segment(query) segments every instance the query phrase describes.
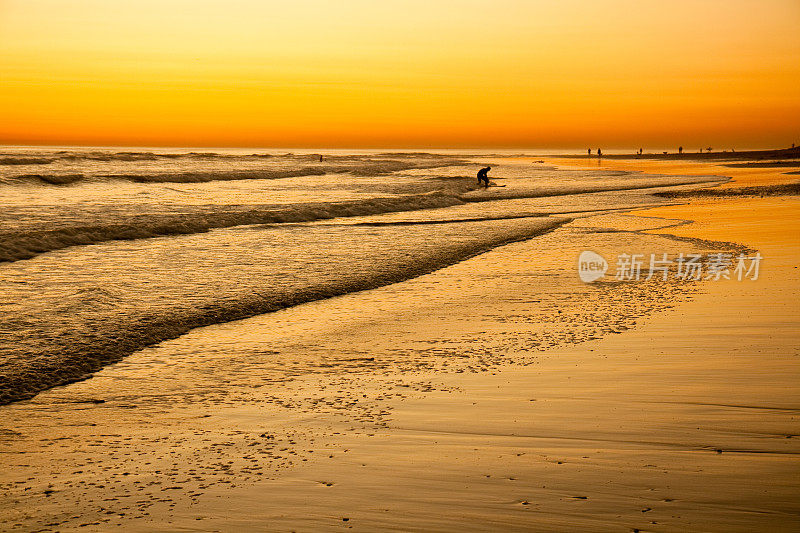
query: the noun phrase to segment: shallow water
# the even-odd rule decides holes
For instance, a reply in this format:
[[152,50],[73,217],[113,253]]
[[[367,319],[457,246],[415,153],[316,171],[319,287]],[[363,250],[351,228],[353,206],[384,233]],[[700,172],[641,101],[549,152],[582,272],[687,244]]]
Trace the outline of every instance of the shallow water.
[[[445,267],[500,245],[540,236],[574,217],[668,202],[649,194],[659,187],[712,182],[714,177],[673,177],[604,170],[561,170],[522,158],[504,159],[496,156],[408,153],[327,153],[321,162],[317,154],[258,153],[221,151],[200,154],[168,150],[145,151],[8,149],[0,161],[0,309],[5,317],[0,330],[0,401],[7,402],[79,378],[148,345],[179,336],[193,328],[252,316],[302,303],[394,283]],[[487,161],[497,186],[478,191],[474,174]]]
[[[119,522],[133,528],[169,530],[177,517],[206,516],[207,497],[240,487],[247,492],[260,481],[279,478],[286,469],[348,455],[348,445],[340,439],[345,432],[357,441],[379,436],[392,419],[392,403],[443,390],[430,375],[493,372],[504,365],[536,366],[544,349],[581,343],[624,332],[652,313],[677,304],[696,292],[698,285],[660,282],[583,284],[574,274],[574,259],[585,246],[608,253],[629,250],[674,252],[698,248],[667,238],[627,230],[667,226],[671,221],[642,219],[613,213],[576,220],[534,238],[508,244],[407,281],[302,304],[247,319],[200,328],[178,338],[147,347],[96,373],[92,379],[45,391],[31,400],[2,407],[1,420],[10,431],[0,433],[0,451],[10,451],[0,488],[12,505],[0,513],[16,531],[32,527],[86,527],[95,531]],[[484,222],[438,224],[437,239],[418,233],[419,244],[429,239],[434,250],[451,239],[441,228],[469,230],[463,233],[487,233]],[[420,250],[381,249],[375,239],[370,253],[416,257]],[[516,221],[503,221],[493,229],[507,236],[514,228],[528,233],[533,227],[510,228]],[[224,515],[236,522],[248,519],[237,509]],[[335,255],[327,251],[325,273],[334,267]],[[553,223],[551,218],[522,219],[529,224]],[[385,227],[368,227],[381,239]],[[428,233],[431,224],[410,227]],[[271,488],[252,489],[266,496]],[[295,229],[310,232],[306,225]]]

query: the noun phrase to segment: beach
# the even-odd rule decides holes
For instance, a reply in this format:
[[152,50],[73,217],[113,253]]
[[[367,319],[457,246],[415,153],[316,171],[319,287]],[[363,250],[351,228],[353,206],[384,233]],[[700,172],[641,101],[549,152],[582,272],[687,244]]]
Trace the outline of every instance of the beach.
[[[793,167],[728,167],[717,161],[604,160],[477,154],[456,157],[335,154],[327,157],[341,167],[295,175],[298,155],[252,180],[200,179],[194,171],[156,168],[143,179],[83,173],[94,202],[71,202],[71,190],[48,183],[46,191],[68,206],[65,216],[23,207],[41,184],[8,185],[23,196],[4,211],[17,225],[14,260],[1,263],[9,320],[6,405],[0,407],[0,519],[9,531],[71,530],[196,531],[276,530],[521,531],[792,531],[799,524],[800,345],[798,196],[789,195],[692,196],[701,187],[733,189],[794,183]],[[764,256],[758,279],[676,280],[674,276],[584,283],[577,277],[577,257],[584,250],[598,252],[612,264],[620,254],[719,254]],[[120,241],[120,220],[148,206],[161,222]],[[489,159],[499,188],[478,189],[470,172]],[[65,240],[88,215],[93,222],[81,245]],[[147,199],[150,186],[169,196],[168,212]],[[249,186],[270,197],[268,206],[253,206]],[[59,231],[29,247],[45,223]],[[65,164],[50,182],[75,172]],[[173,216],[195,225],[174,229]]]
[[761,2],[534,2],[523,0],[344,2],[1,0],[0,10],[0,533],[316,532],[617,532],[800,533],[800,120],[800,1]]

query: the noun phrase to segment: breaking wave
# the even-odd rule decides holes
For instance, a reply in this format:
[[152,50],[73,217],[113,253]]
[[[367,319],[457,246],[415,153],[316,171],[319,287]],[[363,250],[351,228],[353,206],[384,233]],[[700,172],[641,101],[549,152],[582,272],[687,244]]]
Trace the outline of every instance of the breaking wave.
[[[502,245],[531,238],[554,229],[568,220],[550,218],[516,222],[494,230],[481,226],[481,231],[470,231],[471,237],[455,242],[447,237],[429,238],[427,243],[395,252],[395,243],[385,242],[380,250],[371,248],[366,256],[344,256],[337,265],[327,265],[330,274],[319,274],[310,284],[301,279],[291,282],[275,274],[273,280],[263,279],[257,291],[239,287],[236,293],[216,298],[211,292],[191,304],[180,299],[173,301],[152,300],[128,301],[134,296],[120,297],[99,287],[75,294],[75,302],[61,298],[62,310],[54,309],[52,320],[73,321],[65,328],[49,322],[32,322],[24,317],[9,317],[10,322],[17,322],[16,338],[6,339],[7,359],[0,369],[0,405],[31,397],[43,390],[82,379],[103,367],[147,346],[178,337],[191,329],[255,316],[308,302],[375,288],[406,280],[443,268]],[[114,315],[83,319],[81,309],[115,309]],[[58,336],[50,333],[55,327],[59,330]]]
[[276,207],[255,208],[244,211],[223,210],[212,213],[199,213],[191,215],[163,215],[136,218],[135,222],[87,226],[76,226],[46,230],[30,230],[17,233],[0,233],[0,263],[31,258],[42,253],[79,245],[86,245],[115,240],[127,240],[207,232],[213,229],[246,225],[312,221],[342,217],[372,215],[392,212],[447,207],[464,203],[457,195],[439,192],[414,195],[339,202],[325,202]]
[[41,165],[53,163],[54,159],[52,158],[30,157],[0,157],[0,165]]
[[[29,229],[16,232],[0,232],[0,262],[8,262],[32,258],[42,253],[82,245],[88,245],[117,240],[129,240],[207,232],[215,229],[249,225],[311,222],[321,220],[448,207],[476,202],[487,202],[506,199],[518,199],[562,196],[601,192],[652,189],[664,186],[689,185],[722,181],[721,177],[700,177],[672,178],[663,182],[657,179],[649,179],[641,183],[626,185],[609,185],[597,184],[577,186],[541,187],[518,190],[490,189],[477,190],[470,178],[454,178],[448,189],[418,194],[336,202],[324,202],[260,207],[234,210],[223,208],[214,212],[138,216],[125,221],[81,226],[75,225],[50,229]],[[524,216],[538,216],[534,213]]]
[[256,158],[272,157],[272,154],[251,154],[247,156],[209,152],[167,153],[123,151],[119,152],[78,152],[60,151],[45,155],[34,157],[9,154],[0,154],[0,165],[45,165],[60,161],[148,161],[201,158],[206,159],[251,157]]
[[80,173],[32,173],[6,176],[0,177],[0,183],[11,184],[69,185],[81,182],[96,182],[122,180],[138,183],[199,183],[217,181],[280,179],[309,176],[320,176],[328,174],[350,174],[356,176],[374,176],[412,169],[437,168],[456,164],[440,162],[423,163],[414,161],[377,160],[354,164],[304,166],[299,168],[281,169],[204,170],[169,172],[99,173],[94,174]]

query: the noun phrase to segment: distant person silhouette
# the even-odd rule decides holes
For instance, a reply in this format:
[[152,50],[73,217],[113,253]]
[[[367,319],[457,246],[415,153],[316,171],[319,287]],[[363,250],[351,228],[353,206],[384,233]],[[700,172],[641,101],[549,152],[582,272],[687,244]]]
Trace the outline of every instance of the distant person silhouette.
[[602,152],[600,148],[598,148],[597,151],[597,155],[598,157],[602,157]]
[[489,179],[487,175],[488,171],[490,171],[492,167],[488,166],[487,167],[480,169],[477,174],[477,177],[479,185],[483,183],[485,187],[489,188]]
[[590,147],[588,150],[588,155],[590,156],[592,151]]
[[683,147],[681,146],[679,146],[678,151],[679,154],[682,154],[683,150]]

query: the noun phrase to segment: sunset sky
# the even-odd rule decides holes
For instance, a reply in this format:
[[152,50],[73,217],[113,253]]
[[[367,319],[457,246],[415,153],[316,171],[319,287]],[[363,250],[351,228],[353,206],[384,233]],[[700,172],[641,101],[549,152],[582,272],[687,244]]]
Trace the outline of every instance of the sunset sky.
[[661,147],[714,148],[783,147],[800,140],[800,1],[796,0],[559,0],[216,0],[0,0],[0,143],[129,145],[304,147]]

